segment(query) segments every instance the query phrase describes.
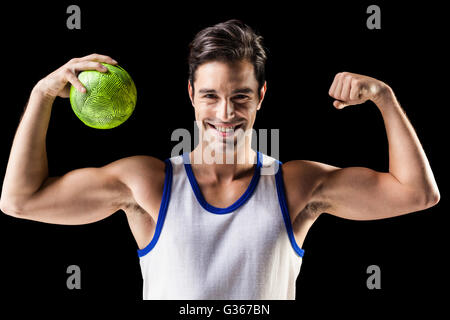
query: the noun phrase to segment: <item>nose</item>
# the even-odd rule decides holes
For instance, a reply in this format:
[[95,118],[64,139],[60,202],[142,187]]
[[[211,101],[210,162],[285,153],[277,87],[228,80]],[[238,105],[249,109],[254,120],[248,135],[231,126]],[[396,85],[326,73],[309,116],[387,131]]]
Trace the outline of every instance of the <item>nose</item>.
[[235,116],[235,112],[233,103],[227,99],[223,99],[217,107],[216,113],[216,117],[222,121],[227,121],[231,119]]

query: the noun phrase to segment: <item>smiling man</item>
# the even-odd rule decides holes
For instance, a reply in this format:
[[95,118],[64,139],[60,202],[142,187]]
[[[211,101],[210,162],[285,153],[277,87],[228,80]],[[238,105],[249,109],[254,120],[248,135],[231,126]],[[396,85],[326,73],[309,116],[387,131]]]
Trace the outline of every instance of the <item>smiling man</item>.
[[261,39],[251,28],[237,20],[232,20],[201,30],[190,45],[188,90],[201,136],[200,142],[194,150],[162,161],[150,156],[136,156],[120,159],[103,167],[77,169],[59,177],[49,177],[45,141],[52,105],[56,96],[67,97],[70,83],[82,92],[83,86],[76,77],[81,70],[106,71],[99,62],[117,63],[109,57],[96,54],[72,60],[37,83],[33,90],[15,136],[2,189],[1,208],[4,213],[20,218],[58,224],[78,225],[99,221],[119,210],[124,210],[137,243],[144,284],[143,299],[295,299],[295,285],[304,253],[302,246],[308,231],[319,216],[324,213],[355,220],[370,220],[388,218],[426,209],[436,204],[440,196],[429,164],[415,132],[389,86],[381,81],[365,76],[346,72],[337,74],[328,92],[335,99],[334,106],[339,109],[371,100],[378,108],[384,120],[389,144],[389,172],[380,172],[360,167],[340,168],[313,161],[297,160],[282,164],[276,159],[251,149],[251,136],[245,135],[253,126],[267,89],[264,73],[266,57]]
[[[260,87],[256,79],[252,63],[244,59],[239,59],[235,61],[223,62],[209,59],[199,66],[195,72],[195,81],[191,78],[188,83],[189,94],[195,110],[195,116],[203,143],[193,151],[193,159],[199,159],[198,163],[222,164],[226,163],[237,164],[244,164],[255,158],[255,154],[251,149],[251,138],[250,133],[256,118],[256,112],[261,106],[265,91],[265,83]],[[227,170],[224,166],[218,166],[218,170]]]

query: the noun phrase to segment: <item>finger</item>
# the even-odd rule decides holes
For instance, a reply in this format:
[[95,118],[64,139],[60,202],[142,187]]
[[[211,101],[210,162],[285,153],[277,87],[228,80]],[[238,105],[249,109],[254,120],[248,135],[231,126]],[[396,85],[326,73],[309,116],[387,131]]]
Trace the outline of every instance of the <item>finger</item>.
[[340,97],[342,90],[343,83],[342,78],[342,74],[339,74],[338,79],[338,81],[334,92],[332,96],[337,99],[340,99]]
[[340,94],[340,100],[344,101],[348,101],[350,98],[351,82],[351,78],[350,76],[347,76],[343,77],[343,83],[342,90]]
[[333,81],[331,86],[329,90],[329,95],[332,96],[333,96],[334,93],[338,82],[338,77],[339,73],[337,74],[336,74]]
[[66,80],[72,84],[76,89],[78,91],[82,93],[84,93],[86,92],[86,88],[84,86],[79,80],[77,76],[72,72],[69,70],[68,69],[65,75],[66,79]]
[[333,102],[333,106],[337,109],[342,109],[348,105],[342,101],[338,100],[336,100]]
[[111,64],[117,64],[118,62],[112,58],[106,55],[103,55],[94,53],[80,58],[81,61],[92,61],[103,62]]
[[91,61],[81,61],[72,65],[72,69],[74,73],[78,72],[79,71],[92,70],[96,70],[100,72],[104,72],[108,71],[107,67],[106,67],[99,62]]
[[352,82],[350,94],[350,100],[359,100],[361,92],[360,91],[360,87],[358,81],[355,79],[353,79]]

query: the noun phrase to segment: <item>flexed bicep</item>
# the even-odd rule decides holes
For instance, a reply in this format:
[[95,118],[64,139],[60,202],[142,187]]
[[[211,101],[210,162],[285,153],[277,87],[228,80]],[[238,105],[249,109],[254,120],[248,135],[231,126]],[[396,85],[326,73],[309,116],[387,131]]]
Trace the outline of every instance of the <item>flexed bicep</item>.
[[112,172],[111,165],[99,168],[84,168],[71,171],[60,177],[52,177],[47,179],[40,189],[22,203],[16,217],[42,222],[69,225],[77,225],[90,223],[101,220],[121,209],[124,204],[131,195],[131,193],[127,186]]
[[417,193],[414,189],[402,184],[392,175],[386,172],[378,172],[369,168],[359,167],[349,167],[331,171],[325,174],[323,180],[317,190],[315,198],[321,200],[330,205],[326,212],[339,217],[355,220],[374,220],[392,217],[424,209],[421,199],[421,195]]

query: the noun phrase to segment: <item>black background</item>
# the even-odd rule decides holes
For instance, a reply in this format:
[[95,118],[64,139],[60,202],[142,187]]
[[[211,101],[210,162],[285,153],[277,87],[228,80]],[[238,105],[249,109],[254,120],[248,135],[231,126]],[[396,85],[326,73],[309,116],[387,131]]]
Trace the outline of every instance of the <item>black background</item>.
[[[0,177],[4,176],[13,137],[31,89],[37,81],[72,58],[95,52],[110,55],[131,74],[137,87],[138,100],[135,112],[123,125],[111,130],[98,130],[87,127],[73,114],[68,100],[57,98],[52,112],[47,139],[50,176],[61,175],[76,168],[100,166],[126,156],[145,154],[166,159],[175,143],[170,141],[172,130],[184,127],[193,132],[194,113],[187,94],[187,63],[188,45],[195,33],[207,26],[233,18],[241,19],[263,35],[269,54],[267,66],[268,91],[254,128],[280,128],[280,160],[284,162],[295,159],[314,160],[341,167],[362,166],[382,171],[388,171],[388,146],[382,116],[372,102],[339,110],[334,109],[328,90],[336,72],[347,71],[371,76],[390,84],[416,130],[434,172],[442,197],[439,205],[424,211],[377,221],[350,221],[324,214],[313,225],[304,243],[305,255],[297,286],[297,296],[294,309],[310,306],[315,302],[339,302],[343,311],[365,302],[381,310],[400,298],[417,298],[425,302],[438,297],[438,290],[446,287],[447,254],[446,195],[448,188],[446,179],[447,120],[444,115],[448,104],[443,76],[447,71],[446,34],[443,9],[431,4],[427,7],[406,3],[395,6],[382,2],[369,2],[329,4],[319,2],[312,4],[276,1],[269,4],[261,2],[173,2],[140,4],[127,1],[120,4],[106,3],[95,5],[89,2],[61,2],[57,4],[16,4],[4,8],[2,23],[2,106],[0,134]],[[138,302],[141,298],[142,283],[135,243],[127,224],[124,212],[120,211],[105,220],[82,226],[60,226],[16,219],[0,214],[1,290],[9,298],[84,300],[115,299]],[[82,290],[68,290],[66,269],[71,264],[80,265]],[[81,30],[68,30],[66,9],[72,3],[81,7]],[[366,9],[372,3],[381,7],[381,30],[368,30]],[[381,267],[381,290],[368,290],[366,268],[373,264]]]

